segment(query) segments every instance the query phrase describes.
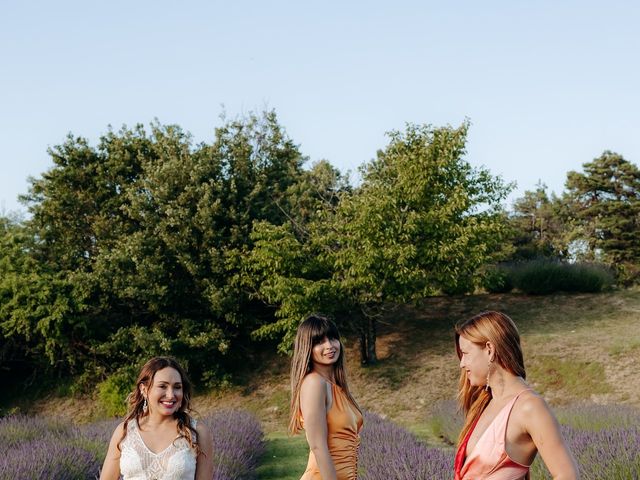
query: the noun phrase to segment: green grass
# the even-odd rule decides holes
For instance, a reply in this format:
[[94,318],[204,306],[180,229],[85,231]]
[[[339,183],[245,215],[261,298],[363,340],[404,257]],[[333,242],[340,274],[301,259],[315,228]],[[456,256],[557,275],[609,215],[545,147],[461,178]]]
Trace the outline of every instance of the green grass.
[[308,459],[309,451],[306,440],[303,434],[292,437],[282,434],[275,433],[267,436],[267,442],[266,451],[262,463],[257,470],[257,475],[260,480],[299,480],[305,470]]
[[593,361],[582,361],[571,359],[564,359],[555,355],[541,355],[536,357],[533,363],[529,368],[529,379],[534,382],[538,391],[543,394],[549,390],[560,390],[569,394],[575,399],[589,398],[593,394],[602,394],[611,392],[611,387],[607,382],[603,364]]

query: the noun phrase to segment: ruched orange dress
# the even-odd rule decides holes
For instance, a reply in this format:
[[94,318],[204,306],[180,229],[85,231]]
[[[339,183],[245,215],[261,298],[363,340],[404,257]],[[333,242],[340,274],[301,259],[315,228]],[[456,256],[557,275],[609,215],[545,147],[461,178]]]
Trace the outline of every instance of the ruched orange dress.
[[477,419],[459,447],[455,459],[455,480],[523,480],[531,467],[519,463],[510,458],[506,451],[506,432],[508,421],[513,407],[521,392],[507,403],[480,437],[471,452],[466,457],[467,443],[477,423]]
[[[361,414],[352,404],[340,386],[330,383],[331,387],[333,402],[327,414],[328,435],[327,439],[329,451],[333,461],[338,480],[357,480],[357,452],[360,442],[359,433],[363,424],[363,419]],[[322,480],[321,475],[314,454],[310,451],[307,467],[300,480]],[[304,418],[300,419],[304,428]]]

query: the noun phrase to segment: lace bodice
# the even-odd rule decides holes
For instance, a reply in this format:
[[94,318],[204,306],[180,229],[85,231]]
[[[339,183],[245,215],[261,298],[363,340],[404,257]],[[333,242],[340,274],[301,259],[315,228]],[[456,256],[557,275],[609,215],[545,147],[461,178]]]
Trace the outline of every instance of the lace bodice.
[[[196,468],[196,455],[185,438],[178,438],[164,450],[156,454],[149,450],[141,437],[137,423],[135,419],[127,423],[127,433],[121,445],[120,470],[124,480],[194,480]],[[195,430],[195,419],[191,425]]]

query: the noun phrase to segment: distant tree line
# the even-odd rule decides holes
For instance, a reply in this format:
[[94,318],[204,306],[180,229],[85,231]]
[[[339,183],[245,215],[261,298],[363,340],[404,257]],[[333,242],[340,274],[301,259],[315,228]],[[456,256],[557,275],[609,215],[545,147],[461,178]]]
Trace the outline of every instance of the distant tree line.
[[142,360],[157,354],[171,354],[183,360],[198,383],[213,385],[224,380],[240,361],[250,355],[256,342],[276,339],[279,351],[288,352],[298,322],[311,311],[325,311],[359,339],[363,363],[376,362],[376,323],[390,306],[432,295],[470,293],[481,285],[487,266],[541,257],[572,261],[595,261],[614,268],[621,284],[636,282],[640,269],[640,174],[636,166],[610,151],[584,166],[584,172],[569,172],[563,196],[548,195],[544,184],[516,201],[510,213],[502,206],[512,186],[483,168],[474,168],[464,159],[468,123],[455,128],[408,124],[403,131],[390,132],[388,144],[360,168],[361,179],[357,185],[325,160],[304,168],[307,160],[296,143],[289,138],[272,110],[222,122],[212,143],[195,144],[179,126],[154,124],[108,131],[94,148],[86,139],[69,135],[64,143],[48,150],[54,167],[31,181],[29,192],[22,198],[30,214],[23,221],[0,216],[0,375],[46,372],[76,377],[76,385],[89,388],[99,381],[127,381]]

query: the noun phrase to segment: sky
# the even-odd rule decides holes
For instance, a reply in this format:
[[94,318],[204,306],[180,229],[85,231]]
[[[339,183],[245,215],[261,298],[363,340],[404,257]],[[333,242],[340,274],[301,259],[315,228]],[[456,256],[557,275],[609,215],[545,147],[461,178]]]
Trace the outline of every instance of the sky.
[[459,126],[466,118],[471,122],[465,159],[517,184],[509,202],[542,181],[554,192],[561,193],[567,174],[611,149],[638,165],[640,151],[640,1],[476,1],[277,1],[113,1],[105,2],[0,0],[0,214],[26,211],[16,198],[29,190],[28,176],[37,177],[53,166],[46,149],[62,143],[69,132],[95,143],[110,128],[158,120],[164,124],[177,124],[193,135],[194,142],[212,142],[223,111],[229,117],[273,108],[285,130],[311,162],[325,158],[342,171],[351,170],[357,182],[357,167],[372,159],[388,142],[385,132],[403,129],[407,123]]

